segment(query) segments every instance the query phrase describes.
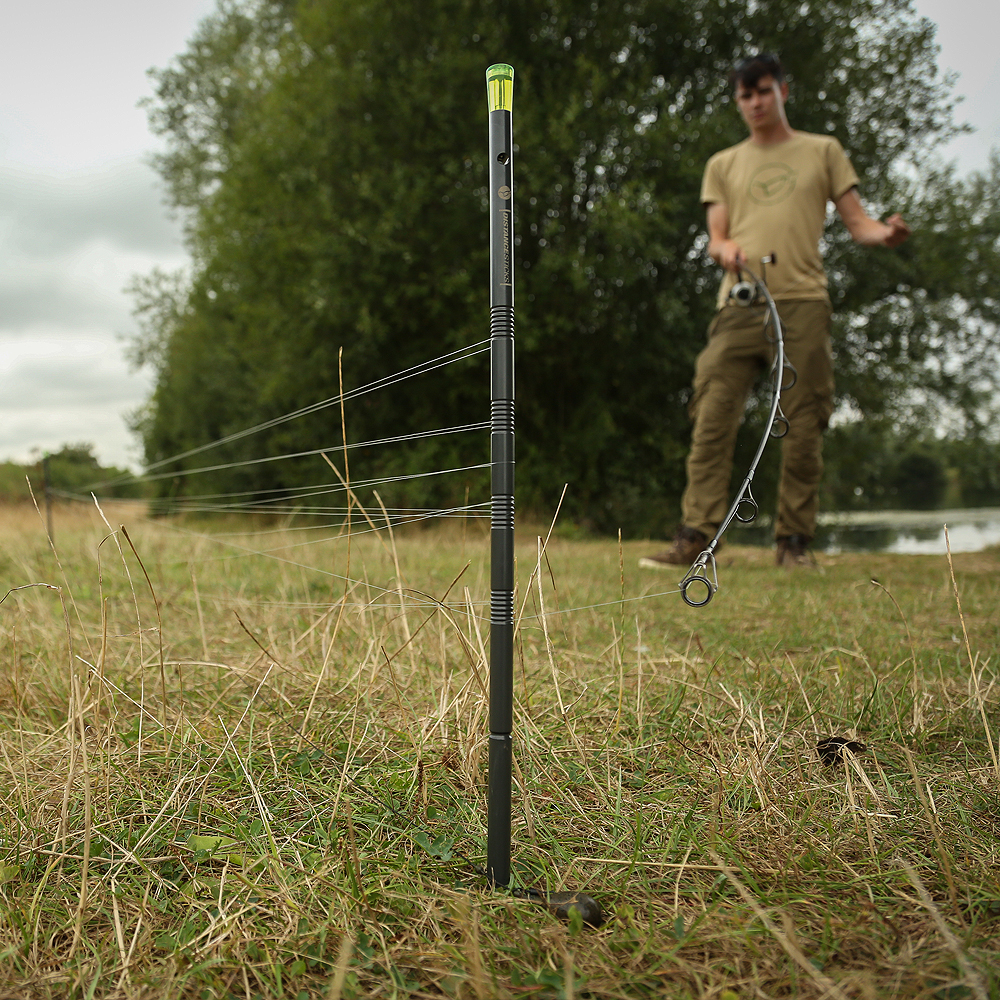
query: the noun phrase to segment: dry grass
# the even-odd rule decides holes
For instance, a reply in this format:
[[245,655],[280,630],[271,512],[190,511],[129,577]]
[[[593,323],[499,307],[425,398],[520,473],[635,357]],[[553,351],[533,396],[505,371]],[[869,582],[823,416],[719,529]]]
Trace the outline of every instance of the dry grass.
[[[474,873],[485,853],[487,539],[480,525],[332,542],[292,529],[248,534],[239,522],[206,534],[119,510],[58,510],[55,558],[34,512],[3,511],[0,593],[19,586],[0,606],[0,810],[2,829],[0,976],[10,997],[858,997],[997,998],[1000,943],[1000,773],[985,725],[997,725],[1000,552],[954,557],[960,615],[946,558],[867,555],[821,558],[823,573],[779,573],[764,552],[730,544],[720,564],[722,590],[708,609],[688,609],[672,591],[676,581],[633,569],[645,546],[553,539],[536,578],[537,539],[526,531],[519,547],[515,866],[521,885],[588,891],[610,916],[599,931],[484,886]],[[830,734],[861,740],[868,751],[824,767],[815,743]]]

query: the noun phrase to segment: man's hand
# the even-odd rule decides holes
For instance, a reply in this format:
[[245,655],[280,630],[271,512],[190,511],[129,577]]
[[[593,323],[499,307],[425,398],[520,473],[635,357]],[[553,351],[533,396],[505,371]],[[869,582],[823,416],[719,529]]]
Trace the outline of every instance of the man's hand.
[[887,219],[885,225],[889,228],[884,240],[884,245],[889,248],[894,248],[904,242],[911,234],[911,229],[905,222],[900,214],[896,213]]
[[746,263],[746,257],[740,246],[734,241],[729,239],[710,242],[708,250],[710,256],[721,266],[728,271],[739,273]]
[[834,203],[852,238],[858,243],[867,246],[882,246],[893,248],[903,243],[912,233],[900,214],[894,214],[883,223],[868,216],[861,203],[857,188],[851,188]]

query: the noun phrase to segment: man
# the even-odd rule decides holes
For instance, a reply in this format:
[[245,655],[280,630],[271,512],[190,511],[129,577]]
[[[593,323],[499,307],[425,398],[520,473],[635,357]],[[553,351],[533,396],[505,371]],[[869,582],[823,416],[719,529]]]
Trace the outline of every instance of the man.
[[897,213],[882,223],[866,215],[859,197],[857,176],[836,138],[792,130],[784,111],[789,89],[778,57],[762,53],[740,62],[731,75],[737,106],[749,130],[748,139],[713,156],[706,166],[701,196],[707,212],[708,254],[726,271],[718,295],[718,311],[708,331],[708,343],[697,359],[690,411],[694,426],[687,466],[688,483],[682,501],[682,523],[669,549],[640,560],[640,566],[657,569],[691,564],[717,531],[731,503],[728,494],[736,435],[753,380],[773,361],[773,348],[765,333],[766,306],[761,302],[741,306],[729,296],[745,265],[761,275],[762,259],[774,254],[775,261],[766,265],[766,281],[781,317],[786,355],[798,374],[794,386],[781,390],[782,409],[790,424],[782,443],[782,463],[776,531],[778,565],[810,564],[808,547],[815,533],[822,438],[833,409],[833,370],[830,337],[831,309],[819,246],[829,201],[833,203],[854,240],[866,246],[898,247],[911,230]]

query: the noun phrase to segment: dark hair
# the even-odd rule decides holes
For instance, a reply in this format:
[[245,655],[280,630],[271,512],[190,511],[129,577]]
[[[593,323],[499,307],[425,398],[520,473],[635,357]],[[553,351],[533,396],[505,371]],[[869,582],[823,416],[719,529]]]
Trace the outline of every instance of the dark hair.
[[780,84],[785,80],[785,73],[779,58],[774,53],[764,52],[750,56],[739,61],[734,67],[729,76],[730,86],[735,87],[740,84],[747,87],[754,87],[762,77],[770,75]]

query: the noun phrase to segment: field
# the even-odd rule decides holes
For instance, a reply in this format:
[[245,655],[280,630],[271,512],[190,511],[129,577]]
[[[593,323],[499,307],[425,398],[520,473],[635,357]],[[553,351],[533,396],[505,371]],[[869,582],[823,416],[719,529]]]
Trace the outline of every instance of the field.
[[[484,883],[489,568],[486,522],[470,520],[408,533],[368,532],[348,540],[291,525],[152,521],[127,506],[56,510],[54,551],[33,508],[9,506],[0,513],[0,899],[0,994],[5,998],[346,998],[921,997],[957,1000],[1000,996],[1000,687],[1000,551],[944,557],[821,554],[816,570],[776,570],[769,552],[729,543],[719,558],[720,592],[707,609],[688,609],[675,592],[676,578],[637,569],[645,544],[553,536],[539,555],[548,527],[518,529],[514,846],[517,888],[589,893],[607,914],[599,929]],[[825,764],[816,743],[839,736],[859,747]]]

